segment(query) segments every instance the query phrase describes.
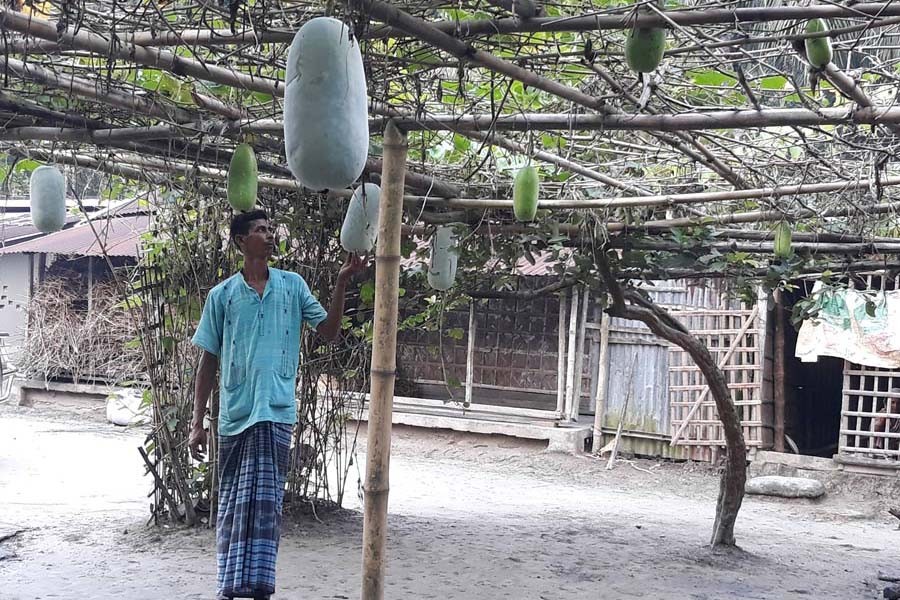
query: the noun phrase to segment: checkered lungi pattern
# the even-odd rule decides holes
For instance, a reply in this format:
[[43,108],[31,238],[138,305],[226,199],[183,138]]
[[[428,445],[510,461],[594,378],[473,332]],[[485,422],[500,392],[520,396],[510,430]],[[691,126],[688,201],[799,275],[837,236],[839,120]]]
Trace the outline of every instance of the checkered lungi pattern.
[[239,434],[219,437],[219,490],[217,524],[217,597],[222,598],[264,598],[274,593],[277,554],[280,536],[285,478],[288,467],[292,425],[264,421],[254,424]]

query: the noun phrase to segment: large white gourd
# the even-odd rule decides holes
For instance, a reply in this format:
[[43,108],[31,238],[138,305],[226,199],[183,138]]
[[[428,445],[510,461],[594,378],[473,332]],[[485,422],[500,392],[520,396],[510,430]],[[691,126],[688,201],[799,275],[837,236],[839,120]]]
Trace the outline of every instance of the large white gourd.
[[431,253],[429,266],[427,274],[427,279],[429,286],[438,291],[445,291],[451,288],[455,281],[458,260],[457,235],[453,226],[439,226],[431,240]]
[[317,17],[304,24],[296,34],[290,47],[287,61],[284,109],[284,128],[285,146],[289,168],[295,177],[303,186],[315,190],[346,188],[360,177],[366,162],[369,140],[366,81],[359,44],[342,21],[328,17]]
[[59,170],[52,166],[40,166],[33,171],[30,180],[30,206],[32,222],[39,231],[46,233],[60,231],[65,223],[66,216],[65,203],[66,189],[65,178]]
[[340,241],[343,248],[348,252],[360,254],[369,252],[373,247],[377,237],[380,194],[380,187],[372,183],[366,183],[355,190],[349,203],[340,234]]

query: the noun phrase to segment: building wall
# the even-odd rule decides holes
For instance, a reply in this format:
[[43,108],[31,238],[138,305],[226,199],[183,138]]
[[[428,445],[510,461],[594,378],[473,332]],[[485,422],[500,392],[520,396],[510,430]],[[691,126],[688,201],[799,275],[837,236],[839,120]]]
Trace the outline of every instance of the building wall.
[[[554,411],[557,404],[558,364],[559,297],[554,294],[529,300],[492,300],[476,303],[476,327],[473,366],[473,402]],[[400,332],[398,336],[398,395],[445,400],[463,400],[466,375],[466,356],[468,340],[469,308],[465,307],[444,314],[443,334],[418,329]],[[582,399],[590,398],[589,345],[585,344]],[[540,287],[541,279],[533,278],[537,281],[524,280],[521,288]],[[463,334],[457,340],[447,334],[453,329]]]
[[14,349],[24,343],[27,323],[27,306],[30,299],[32,270],[30,255],[16,254],[0,255],[0,333],[9,335],[4,341],[4,346]]

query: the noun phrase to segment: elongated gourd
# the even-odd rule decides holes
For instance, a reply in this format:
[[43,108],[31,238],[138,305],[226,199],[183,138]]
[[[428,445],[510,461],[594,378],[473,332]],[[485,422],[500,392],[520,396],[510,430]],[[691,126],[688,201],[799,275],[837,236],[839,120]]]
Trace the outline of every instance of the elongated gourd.
[[457,235],[452,225],[438,227],[431,241],[431,253],[429,266],[427,274],[427,279],[429,286],[438,291],[445,291],[450,289],[455,281],[458,260]]
[[[824,68],[833,59],[833,53],[831,41],[829,37],[819,37],[817,38],[808,38],[804,40],[807,59],[812,66],[818,68]],[[828,31],[826,23],[823,19],[817,18],[807,22],[805,29],[805,33],[818,33]]]
[[30,206],[32,222],[37,229],[44,233],[51,233],[61,230],[66,220],[65,197],[66,186],[64,177],[58,169],[52,166],[40,166],[33,171],[30,180]]
[[774,246],[773,250],[776,257],[782,259],[790,257],[792,250],[792,232],[789,223],[782,221],[776,228],[774,235]]
[[258,169],[255,154],[251,146],[247,144],[240,144],[235,150],[231,160],[228,173],[227,192],[228,203],[237,211],[251,211],[256,203],[258,187]]
[[352,253],[360,254],[369,252],[373,247],[377,237],[379,218],[380,189],[377,184],[367,183],[355,190],[349,203],[340,234],[340,242],[345,251]]
[[539,190],[539,176],[537,170],[532,166],[526,166],[519,170],[514,181],[513,200],[514,214],[517,220],[522,221],[532,221],[535,217],[537,211]]
[[346,188],[359,178],[365,165],[369,146],[366,81],[359,45],[349,29],[339,20],[328,17],[317,17],[304,24],[296,34],[290,47],[287,60],[284,108],[284,135],[288,166],[295,177],[303,186],[315,190]]
[[628,35],[625,46],[625,52],[626,62],[633,71],[641,73],[650,73],[656,70],[662,60],[665,48],[666,32],[665,28],[632,28]]

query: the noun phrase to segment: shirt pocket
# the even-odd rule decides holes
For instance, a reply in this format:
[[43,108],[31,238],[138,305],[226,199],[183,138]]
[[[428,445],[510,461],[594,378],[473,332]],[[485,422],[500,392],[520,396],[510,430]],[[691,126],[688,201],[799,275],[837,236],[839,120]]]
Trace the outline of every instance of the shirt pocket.
[[238,354],[233,350],[230,362],[224,370],[224,386],[226,390],[230,392],[235,390],[241,386],[245,381],[247,372],[245,357]]
[[289,376],[285,376],[277,372],[272,373],[273,381],[273,385],[270,403],[271,408],[288,408],[296,406],[296,380],[293,375],[293,373]]

